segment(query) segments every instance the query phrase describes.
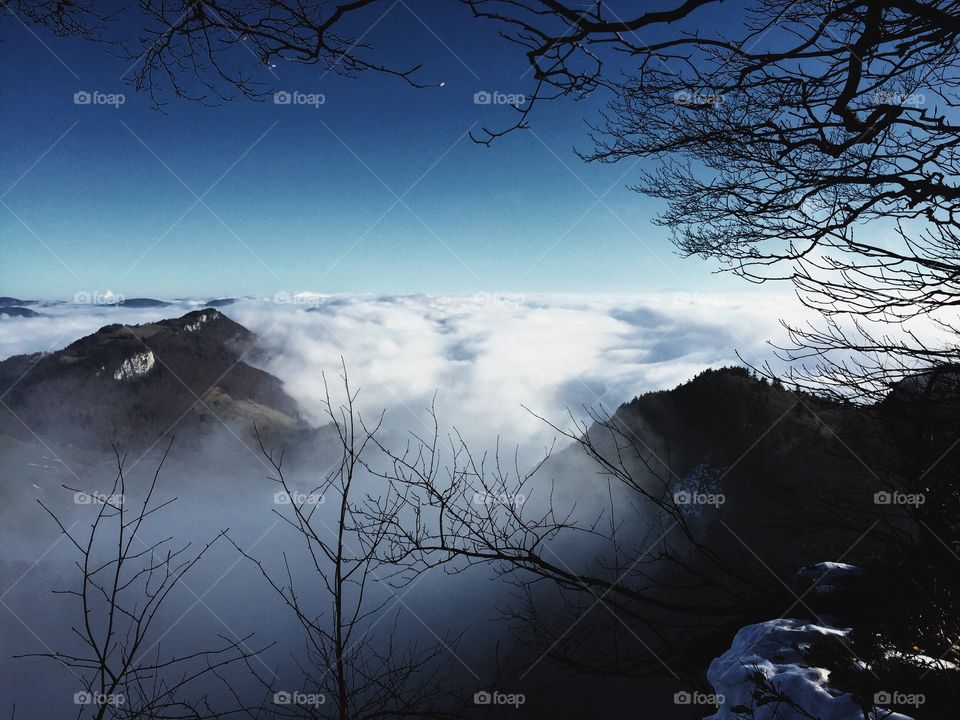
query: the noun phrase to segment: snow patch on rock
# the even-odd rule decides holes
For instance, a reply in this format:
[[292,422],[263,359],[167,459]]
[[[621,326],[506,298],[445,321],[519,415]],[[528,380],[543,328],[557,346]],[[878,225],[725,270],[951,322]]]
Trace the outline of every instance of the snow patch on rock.
[[121,364],[119,369],[114,372],[114,380],[121,381],[129,380],[146,375],[152,370],[156,363],[155,355],[151,350],[146,352],[136,354],[124,360]]
[[905,653],[895,650],[887,650],[884,654],[886,658],[899,660],[923,668],[934,670],[941,670],[954,671],[958,669],[958,664],[941,658],[935,658],[924,654],[916,653]]
[[[781,618],[744,627],[737,632],[729,650],[711,662],[707,677],[717,694],[724,697],[720,710],[705,720],[742,720],[745,716],[757,720],[804,720],[813,717],[823,720],[864,720],[863,711],[851,694],[840,691],[830,685],[830,673],[828,669],[812,666],[802,657],[807,648],[820,641],[846,637],[850,630],[793,619]],[[759,681],[792,702],[796,707],[783,700],[759,704],[754,696]],[[875,710],[877,718],[882,717],[886,720],[913,720],[907,716],[885,710]],[[743,714],[746,707],[754,714]]]
[[857,566],[840,562],[822,562],[810,565],[801,568],[797,573],[797,577],[805,579],[815,584],[815,591],[820,594],[834,591],[841,585],[849,580],[863,575],[864,571]]

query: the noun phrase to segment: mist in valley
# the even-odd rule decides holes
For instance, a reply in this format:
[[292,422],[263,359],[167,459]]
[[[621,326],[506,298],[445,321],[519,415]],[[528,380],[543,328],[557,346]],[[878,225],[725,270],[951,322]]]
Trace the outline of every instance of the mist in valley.
[[[252,707],[281,691],[309,693],[302,666],[308,646],[303,627],[261,573],[284,580],[289,567],[316,616],[329,620],[332,606],[293,522],[292,502],[315,506],[314,524],[329,540],[338,528],[336,493],[322,491],[324,477],[337,469],[343,451],[326,412],[327,392],[335,409],[345,401],[344,370],[356,394],[356,421],[378,427],[379,447],[370,448],[355,489],[355,499],[383,497],[392,460],[385,451],[400,453],[413,439],[439,433],[442,466],[449,464],[458,436],[489,469],[499,462],[508,468],[504,494],[534,516],[549,508],[572,524],[607,527],[627,521],[640,543],[644,524],[625,492],[547,421],[565,429],[630,397],[628,389],[683,377],[708,351],[698,342],[691,358],[658,358],[656,346],[671,336],[724,337],[732,330],[679,315],[684,299],[662,308],[645,301],[591,301],[543,298],[497,304],[480,297],[309,299],[307,306],[241,299],[228,313],[258,334],[256,345],[245,357],[278,376],[304,412],[311,435],[261,446],[254,433],[217,424],[198,438],[172,431],[149,443],[117,448],[123,468],[124,507],[129,514],[139,507],[162,461],[153,501],[161,507],[146,519],[137,546],[193,552],[216,540],[165,601],[143,656],[181,657],[236,641],[256,656],[224,670],[224,680],[204,677],[190,691],[229,701],[228,684]],[[6,636],[15,655],[76,652],[83,608],[75,595],[53,593],[81,587],[78,551],[61,532],[66,528],[83,538],[114,488],[119,460],[101,437],[79,444],[59,442],[55,426],[43,435],[3,436],[4,465],[10,478],[3,491]],[[379,653],[389,645],[440,648],[436,663],[450,673],[451,703],[463,703],[485,688],[525,693],[529,712],[546,712],[557,703],[568,707],[572,698],[557,698],[542,680],[550,666],[517,619],[526,599],[495,563],[455,562],[404,578],[388,563],[372,572],[363,607],[381,609],[360,628]],[[18,717],[50,717],[70,710],[81,687],[72,671],[51,658],[4,657],[4,695],[15,699]],[[115,321],[132,322],[176,315],[171,306],[145,311],[60,306],[46,318],[21,321],[12,350],[43,349],[50,337]],[[567,568],[586,568],[611,549],[602,539],[570,532],[550,540],[550,553]],[[292,494],[282,488],[267,453],[284,454],[282,469]],[[595,683],[583,677],[569,691],[586,702]],[[614,706],[635,689],[607,690],[602,695]],[[113,535],[102,529],[98,553],[108,558]],[[553,455],[521,489],[518,476],[534,470],[546,455]],[[665,707],[672,702],[673,678],[658,693]],[[481,503],[505,501],[493,493]],[[271,678],[270,693],[258,676]]]

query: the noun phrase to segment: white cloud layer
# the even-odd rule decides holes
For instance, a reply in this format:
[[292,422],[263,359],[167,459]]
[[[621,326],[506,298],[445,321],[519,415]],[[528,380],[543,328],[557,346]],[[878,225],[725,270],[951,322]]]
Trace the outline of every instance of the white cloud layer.
[[[436,392],[440,420],[485,443],[495,434],[524,442],[545,437],[543,424],[522,408],[562,421],[568,407],[576,412],[582,405],[612,408],[644,391],[675,386],[705,368],[738,362],[736,353],[755,363],[772,357],[765,341],[783,339],[778,317],[799,312],[790,296],[767,294],[713,296],[684,294],[637,296],[525,296],[494,294],[462,296],[336,296],[279,294],[271,299],[243,299],[221,310],[261,336],[256,363],[279,377],[314,422],[322,421],[323,373],[336,382],[342,356],[354,387],[362,388],[358,405],[367,416],[388,408],[391,417],[406,425],[411,414],[421,421]],[[176,316],[202,305],[197,301],[179,301],[169,307],[138,309],[76,305],[33,306],[44,317],[0,319],[0,356],[20,353],[56,349],[111,322],[141,322]]]

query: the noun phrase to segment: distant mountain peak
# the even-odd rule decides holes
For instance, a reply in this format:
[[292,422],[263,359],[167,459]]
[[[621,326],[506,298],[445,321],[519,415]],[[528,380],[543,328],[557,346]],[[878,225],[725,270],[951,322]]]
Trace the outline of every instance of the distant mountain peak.
[[205,309],[190,313],[183,317],[194,316],[192,320],[184,325],[183,329],[188,332],[199,332],[205,324],[212,321],[216,321],[224,317],[222,313],[215,309]]
[[134,308],[150,308],[167,307],[171,305],[172,303],[152,298],[118,298],[115,304],[122,306]]
[[13,357],[0,363],[0,390],[10,411],[0,416],[0,430],[23,432],[23,425],[40,436],[51,434],[79,445],[102,445],[119,442],[129,445],[151,444],[174,430],[188,429],[191,437],[198,438],[224,424],[234,432],[250,432],[255,424],[266,431],[305,427],[296,402],[286,394],[279,379],[244,362],[256,339],[254,334],[216,309],[203,308],[178,317],[137,325],[110,324],[56,352]]

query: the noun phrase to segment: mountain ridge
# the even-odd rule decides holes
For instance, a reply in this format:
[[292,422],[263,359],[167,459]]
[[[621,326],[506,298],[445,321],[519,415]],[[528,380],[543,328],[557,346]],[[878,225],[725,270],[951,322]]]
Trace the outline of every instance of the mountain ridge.
[[306,425],[296,401],[286,394],[279,379],[244,361],[256,346],[257,336],[219,311],[207,308],[187,313],[181,317],[136,325],[109,324],[55,352],[13,356],[0,363],[0,392],[6,411],[0,420],[0,431],[57,437],[85,446],[119,442],[129,447],[154,443],[172,431],[183,432],[197,440],[222,423],[235,432],[249,432],[255,423],[268,433],[304,429]]

